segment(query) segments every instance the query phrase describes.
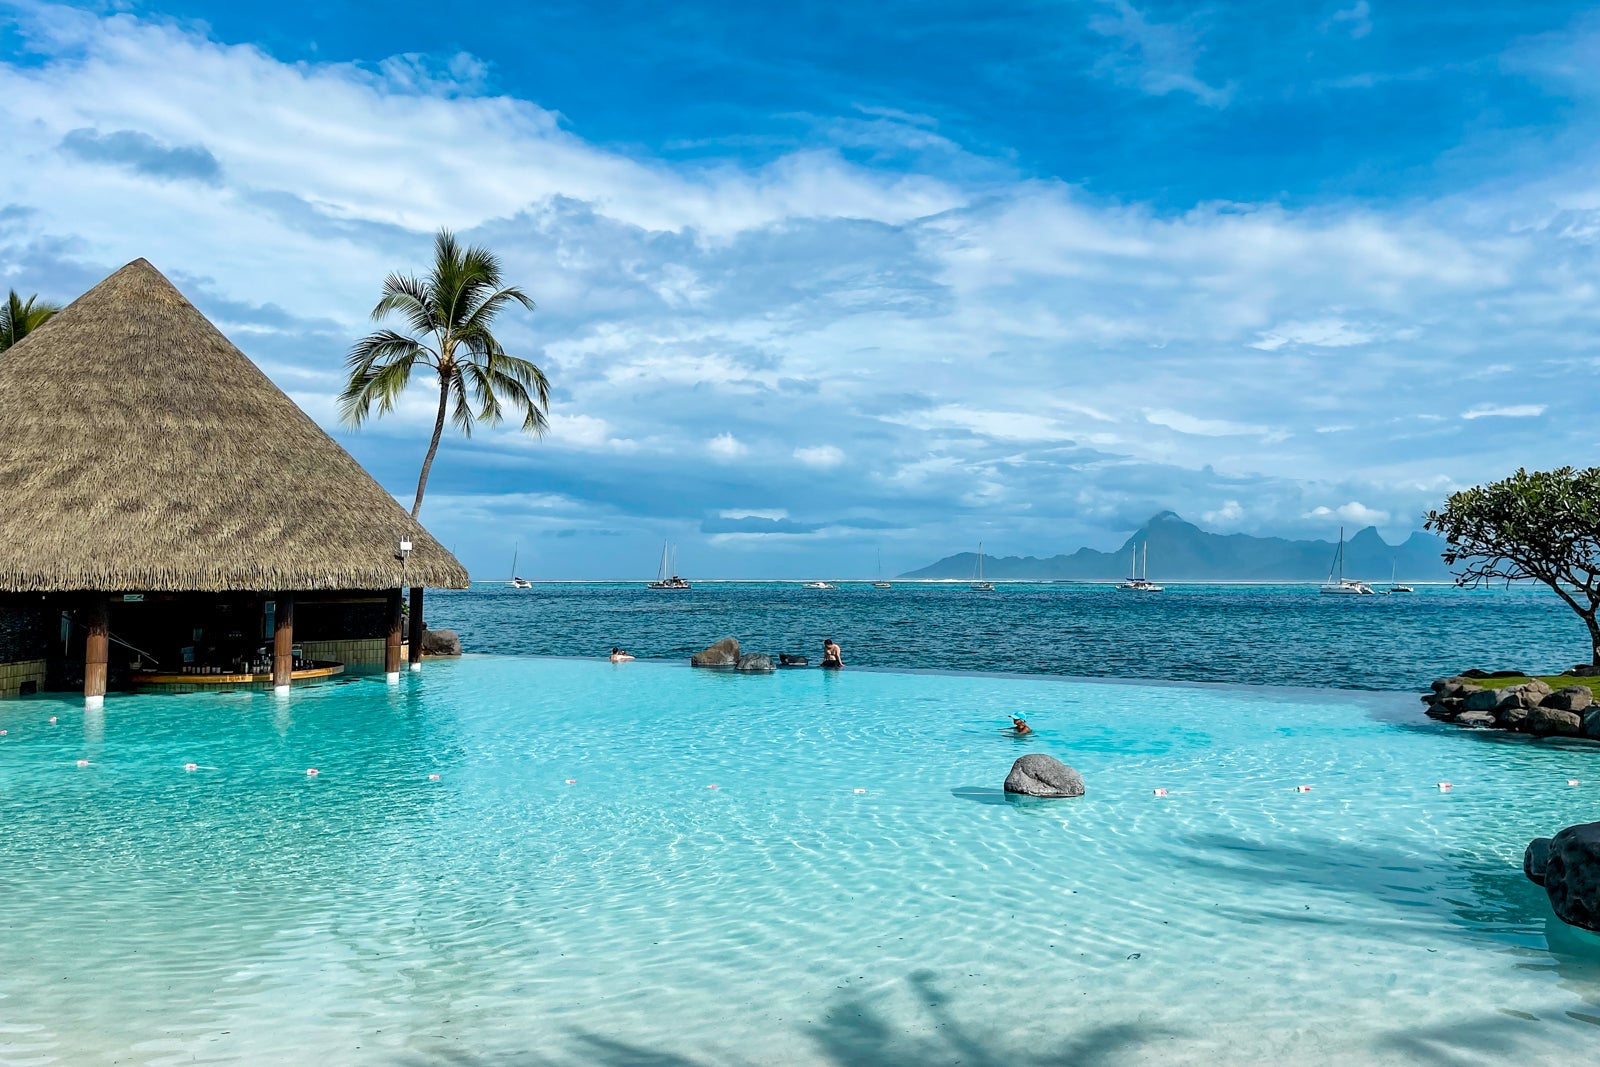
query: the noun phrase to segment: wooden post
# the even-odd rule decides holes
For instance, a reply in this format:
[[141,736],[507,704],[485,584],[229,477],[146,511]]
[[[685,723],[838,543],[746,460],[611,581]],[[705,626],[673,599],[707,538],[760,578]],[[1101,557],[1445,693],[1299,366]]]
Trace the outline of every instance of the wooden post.
[[288,691],[292,681],[293,657],[294,594],[289,592],[280,592],[275,597],[273,648],[272,685],[277,691]]
[[402,592],[398,587],[388,591],[388,628],[385,651],[385,671],[390,682],[398,682],[399,675],[403,634],[402,611]]
[[424,592],[423,587],[410,587],[408,650],[408,658],[411,671],[421,669],[423,634],[423,608]]
[[85,616],[87,630],[84,691],[86,708],[98,708],[102,706],[107,688],[107,680],[109,645],[108,616],[108,596],[103,593],[94,593],[89,599]]

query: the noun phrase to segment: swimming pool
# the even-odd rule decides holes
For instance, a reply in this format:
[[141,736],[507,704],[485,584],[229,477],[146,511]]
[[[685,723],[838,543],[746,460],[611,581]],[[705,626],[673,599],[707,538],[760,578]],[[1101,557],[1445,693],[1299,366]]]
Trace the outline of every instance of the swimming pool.
[[[1487,735],[1429,723],[1412,695],[1093,683],[1055,678],[807,670],[758,677],[694,671],[676,664],[472,656],[387,686],[380,676],[307,687],[285,702],[265,693],[112,697],[101,715],[40,698],[0,704],[0,1064],[328,1061],[334,1063],[1120,1063],[1501,1061],[1567,1055],[1600,1039],[1600,941],[1563,928],[1519,868],[1526,841],[1598,814],[1600,751],[1588,744]],[[1027,750],[1053,753],[1083,772],[1089,795],[1070,801],[1008,801],[998,790],[1013,759]],[[1015,711],[1039,731],[1023,741],[998,732]]]

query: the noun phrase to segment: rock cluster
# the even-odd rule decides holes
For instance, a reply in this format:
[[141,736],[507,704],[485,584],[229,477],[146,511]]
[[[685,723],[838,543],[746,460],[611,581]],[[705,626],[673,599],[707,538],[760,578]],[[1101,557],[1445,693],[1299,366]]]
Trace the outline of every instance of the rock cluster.
[[[744,672],[774,672],[777,668],[770,656],[760,653],[742,652],[739,640],[731,637],[719,641],[691,656],[691,665],[695,667],[728,668]],[[790,665],[788,661],[797,658],[802,665],[806,662],[804,657],[790,657],[784,656],[784,666]]]
[[1432,682],[1432,691],[1422,697],[1430,717],[1468,727],[1505,729],[1545,736],[1600,738],[1600,706],[1595,705],[1593,693],[1587,686],[1576,684],[1556,690],[1540,679],[1496,688],[1495,680],[1519,676],[1512,672],[1489,673],[1472,671]]
[[1550,838],[1539,838],[1530,843],[1524,856],[1524,870],[1529,879],[1544,887],[1556,914],[1563,922],[1592,931],[1600,931],[1600,822],[1570,826]]

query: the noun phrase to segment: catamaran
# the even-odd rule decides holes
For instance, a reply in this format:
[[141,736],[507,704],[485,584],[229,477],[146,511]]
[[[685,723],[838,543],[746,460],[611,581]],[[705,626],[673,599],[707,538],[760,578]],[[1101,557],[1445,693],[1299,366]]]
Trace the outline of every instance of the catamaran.
[[510,580],[510,584],[513,588],[520,589],[529,589],[533,587],[531,582],[517,575],[517,562],[520,545],[519,542],[514,548],[513,562],[511,570],[512,576]]
[[974,591],[994,591],[994,584],[983,579],[983,549],[981,541],[978,547],[978,553],[976,565],[975,579],[969,588]]
[[1330,571],[1328,581],[1321,586],[1319,592],[1324,595],[1375,595],[1375,591],[1368,585],[1355,579],[1345,578],[1343,574],[1344,546],[1343,528],[1340,527],[1340,536],[1333,567]]
[[688,590],[693,587],[687,581],[676,574],[675,559],[675,551],[664,541],[661,559],[656,580],[648,584],[647,588],[654,590]]
[[1143,543],[1143,576],[1140,575],[1139,558],[1139,548],[1133,548],[1132,555],[1130,577],[1127,581],[1116,586],[1118,590],[1141,592],[1163,592],[1165,588],[1148,580],[1148,541]]

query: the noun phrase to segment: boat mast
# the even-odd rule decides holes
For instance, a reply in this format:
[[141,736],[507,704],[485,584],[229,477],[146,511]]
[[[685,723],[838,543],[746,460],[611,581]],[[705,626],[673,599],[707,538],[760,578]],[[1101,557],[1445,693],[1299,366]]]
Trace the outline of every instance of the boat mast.
[[520,547],[520,542],[516,542],[514,546],[513,565],[511,569],[511,577],[515,578],[517,574],[517,567],[518,555]]

